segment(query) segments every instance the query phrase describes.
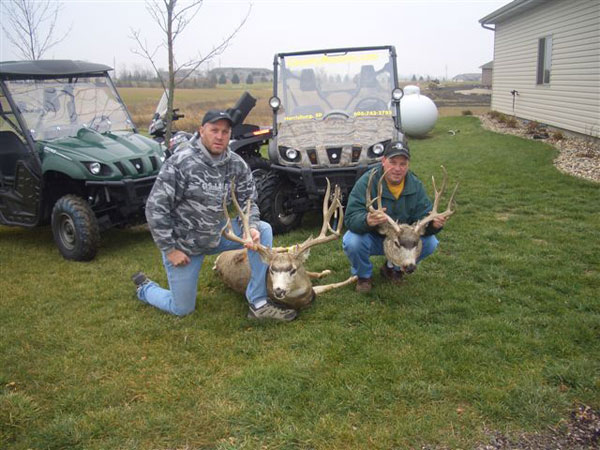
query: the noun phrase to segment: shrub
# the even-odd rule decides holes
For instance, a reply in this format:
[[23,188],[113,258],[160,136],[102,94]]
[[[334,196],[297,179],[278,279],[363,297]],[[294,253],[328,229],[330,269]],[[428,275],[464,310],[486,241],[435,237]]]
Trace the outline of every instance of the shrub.
[[504,123],[505,123],[507,127],[512,128],[517,128],[518,124],[517,120],[513,117],[507,117]]
[[491,110],[488,114],[490,118],[494,119],[499,120],[501,116],[503,116],[505,115],[497,111],[493,110]]
[[473,114],[471,110],[463,110],[462,113],[463,116],[471,116]]
[[552,135],[552,139],[558,141],[559,141],[565,138],[562,132],[560,131],[555,131]]
[[527,123],[526,128],[526,133],[531,134],[533,134],[537,132],[540,125],[537,121],[531,121]]

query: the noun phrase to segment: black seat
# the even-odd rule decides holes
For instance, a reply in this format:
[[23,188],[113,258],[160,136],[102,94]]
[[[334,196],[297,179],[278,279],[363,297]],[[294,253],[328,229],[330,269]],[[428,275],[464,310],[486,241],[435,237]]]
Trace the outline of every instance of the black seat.
[[12,179],[15,175],[16,165],[17,161],[24,158],[27,154],[27,150],[21,139],[13,131],[0,131],[0,172],[4,178]]
[[296,106],[293,110],[292,114],[296,115],[315,114],[323,114],[323,108],[319,104],[323,103],[323,100],[318,89],[317,81],[313,69],[307,68],[309,69],[303,69],[300,73],[300,78],[299,87],[302,92],[302,104]]
[[379,85],[377,81],[377,76],[373,65],[363,65],[361,69],[359,81],[359,88],[379,88]]
[[316,78],[313,69],[302,69],[300,76],[300,91],[316,91],[317,87]]

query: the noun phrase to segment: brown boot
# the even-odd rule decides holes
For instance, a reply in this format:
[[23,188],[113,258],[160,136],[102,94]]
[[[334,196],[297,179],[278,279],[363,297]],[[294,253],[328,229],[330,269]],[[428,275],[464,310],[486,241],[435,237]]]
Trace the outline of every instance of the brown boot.
[[380,273],[383,278],[393,283],[394,284],[400,284],[402,279],[403,274],[401,271],[395,270],[392,268],[390,268],[384,263],[380,270]]
[[359,277],[355,288],[356,292],[361,293],[368,293],[371,291],[372,287],[372,279],[370,278],[361,278]]

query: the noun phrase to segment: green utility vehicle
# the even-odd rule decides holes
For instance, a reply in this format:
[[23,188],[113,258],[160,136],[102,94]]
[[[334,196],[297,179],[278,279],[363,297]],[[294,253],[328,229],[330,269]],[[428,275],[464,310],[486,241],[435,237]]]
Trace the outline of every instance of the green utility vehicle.
[[83,261],[94,259],[100,242],[100,232],[112,227],[139,224],[145,221],[144,206],[165,156],[160,144],[139,134],[108,74],[110,67],[81,61],[59,60],[39,60],[35,61],[0,62],[0,224],[33,227],[50,223],[55,242],[61,254],[68,259]]

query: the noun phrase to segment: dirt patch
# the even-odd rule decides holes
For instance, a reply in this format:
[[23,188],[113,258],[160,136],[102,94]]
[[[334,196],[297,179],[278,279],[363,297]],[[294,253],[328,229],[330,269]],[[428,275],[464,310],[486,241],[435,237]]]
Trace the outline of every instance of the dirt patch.
[[563,173],[600,183],[600,139],[570,136],[556,131],[549,130],[542,126],[531,126],[532,122],[517,120],[513,121],[513,127],[487,114],[478,116],[484,128],[495,132],[514,135],[529,139],[541,140],[553,146],[559,150],[559,155],[554,161],[554,166]]
[[445,107],[458,107],[464,110],[474,107],[489,107],[491,103],[491,90],[481,89],[480,85],[463,84],[451,86],[437,85],[432,82],[421,88],[421,93],[432,99],[438,108]]
[[584,405],[577,405],[576,409],[571,412],[569,418],[543,432],[535,433],[524,433],[514,437],[509,437],[499,432],[487,432],[490,436],[490,442],[476,447],[477,450],[524,450],[567,449],[571,450],[598,449],[600,442],[600,412]]

